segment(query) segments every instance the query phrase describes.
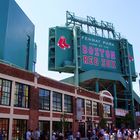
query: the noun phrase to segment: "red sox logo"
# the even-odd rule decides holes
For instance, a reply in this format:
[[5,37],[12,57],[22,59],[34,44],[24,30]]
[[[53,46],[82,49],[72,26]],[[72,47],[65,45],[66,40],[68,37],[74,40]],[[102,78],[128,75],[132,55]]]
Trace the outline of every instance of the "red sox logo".
[[130,62],[134,61],[134,58],[130,55],[128,55],[128,58]]
[[62,49],[70,48],[70,45],[66,43],[66,38],[63,36],[61,36],[58,41],[57,45]]

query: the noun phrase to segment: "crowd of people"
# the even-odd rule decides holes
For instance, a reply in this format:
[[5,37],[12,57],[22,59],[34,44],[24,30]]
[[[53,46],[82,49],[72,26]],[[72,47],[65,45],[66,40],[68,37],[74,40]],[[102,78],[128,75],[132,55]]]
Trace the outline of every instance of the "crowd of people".
[[[115,128],[110,130],[106,129],[91,129],[93,130],[89,129],[87,132],[87,139],[90,140],[140,140],[140,129],[133,130],[131,129],[123,128],[119,129]],[[79,131],[78,130],[75,136],[74,136],[72,132],[69,133],[66,138],[68,140],[79,140],[81,139],[81,135]],[[55,133],[53,133],[53,135],[52,140],[64,140],[63,134],[61,138]]]
[[35,128],[37,129],[35,131],[28,129],[26,133],[25,134],[24,138],[26,139],[24,140],[40,140],[40,133],[39,129]]
[[65,136],[60,132],[61,133],[57,132],[58,133],[53,132],[52,136],[52,140],[65,140],[63,139],[68,140],[80,140],[81,136],[80,132],[78,130],[75,136],[72,131],[73,130],[68,130],[65,135]]
[[[87,139],[90,140],[140,140],[140,129],[138,129],[134,130],[125,128],[119,129],[115,128],[110,130],[106,129],[100,129],[94,128],[96,129],[89,129],[87,132]],[[52,140],[65,140],[63,139],[70,140],[80,140],[81,138],[81,136],[80,131],[77,131],[75,135],[74,135],[72,131],[68,131],[65,137],[64,136],[62,133],[63,132],[53,132],[52,135]],[[42,135],[41,135],[39,130],[37,128],[34,132],[29,129],[26,133],[26,137],[25,140],[48,140],[50,139],[49,134],[45,136],[48,136],[46,137],[42,137]]]
[[113,129],[110,130],[106,129],[100,129],[100,130],[98,129],[88,130],[87,134],[88,140],[140,140],[140,129],[133,130],[131,129],[123,128],[119,129],[115,128],[116,129],[111,130]]

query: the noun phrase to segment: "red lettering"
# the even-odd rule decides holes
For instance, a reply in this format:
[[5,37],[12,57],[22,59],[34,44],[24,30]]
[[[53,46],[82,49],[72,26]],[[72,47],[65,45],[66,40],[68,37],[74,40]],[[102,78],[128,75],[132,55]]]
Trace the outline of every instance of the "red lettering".
[[115,70],[116,66],[116,62],[115,61],[111,61],[112,65],[112,69],[113,67]]
[[93,64],[92,60],[92,56],[89,56],[89,64]]
[[84,44],[82,47],[82,50],[83,54],[87,54],[88,53],[87,48]]
[[104,51],[105,53],[104,49],[100,49],[99,52],[100,50],[101,57],[104,57]]
[[92,55],[93,55],[94,51],[94,49],[91,45],[88,50],[89,54]]
[[95,48],[95,56],[99,56],[99,49],[97,48]]
[[83,56],[83,60],[84,64],[88,64],[88,57],[87,56]]
[[94,65],[98,66],[99,64],[98,58],[96,57],[95,56],[93,62],[94,60]]
[[115,52],[116,51],[110,51],[111,59],[116,59]]
[[105,51],[106,57],[106,58],[110,58],[110,51],[108,50]]
[[106,60],[106,67],[110,67],[110,60]]

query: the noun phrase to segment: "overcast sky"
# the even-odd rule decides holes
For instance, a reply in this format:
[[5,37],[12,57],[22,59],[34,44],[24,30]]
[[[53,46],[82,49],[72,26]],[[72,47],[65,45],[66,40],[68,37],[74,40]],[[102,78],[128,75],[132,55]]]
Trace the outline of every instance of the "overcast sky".
[[[37,59],[36,70],[39,74],[58,80],[62,79],[69,76],[68,74],[59,74],[58,72],[54,72],[48,71],[48,29],[51,27],[60,26],[65,24],[66,20],[66,11],[74,12],[77,16],[81,17],[86,18],[86,16],[90,16],[94,17],[99,21],[104,20],[102,21],[107,21],[113,23],[116,31],[121,33],[122,37],[125,37],[133,46],[134,56],[136,71],[138,74],[140,71],[140,47],[139,43],[140,39],[140,4],[140,0],[16,0],[16,1],[22,9],[27,15],[34,24],[35,26],[35,41],[37,44]],[[136,90],[139,95],[139,90],[138,79],[137,82],[133,84],[134,86],[135,92]]]

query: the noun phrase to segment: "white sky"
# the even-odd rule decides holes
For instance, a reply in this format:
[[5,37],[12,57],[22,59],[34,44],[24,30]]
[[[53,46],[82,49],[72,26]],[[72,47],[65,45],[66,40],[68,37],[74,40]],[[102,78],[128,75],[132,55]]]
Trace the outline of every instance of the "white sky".
[[[49,30],[47,30],[51,27],[59,26],[63,26],[65,24],[66,20],[66,11],[74,12],[77,16],[81,17],[86,18],[86,16],[91,16],[96,18],[96,20],[101,21],[101,20],[106,21],[113,23],[116,30],[116,31],[121,33],[122,37],[125,37],[133,46],[134,55],[136,71],[138,73],[140,73],[140,48],[139,44],[140,38],[140,4],[140,0],[16,0],[16,1],[22,9],[27,15],[34,24],[35,26],[35,43],[36,41],[38,47],[37,50],[37,58],[36,71],[42,75],[58,80],[63,79],[69,76],[69,74],[59,74],[58,72],[54,72],[48,71],[48,34]],[[139,95],[140,93],[138,82],[138,79],[137,82],[132,85],[134,85],[134,89]]]

